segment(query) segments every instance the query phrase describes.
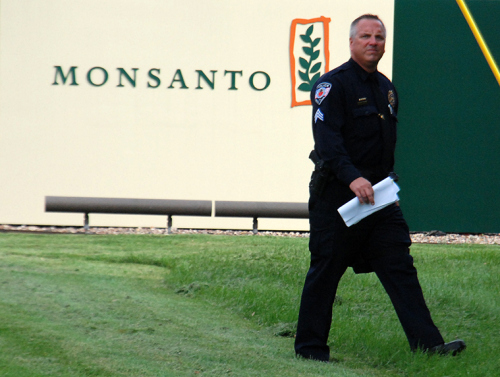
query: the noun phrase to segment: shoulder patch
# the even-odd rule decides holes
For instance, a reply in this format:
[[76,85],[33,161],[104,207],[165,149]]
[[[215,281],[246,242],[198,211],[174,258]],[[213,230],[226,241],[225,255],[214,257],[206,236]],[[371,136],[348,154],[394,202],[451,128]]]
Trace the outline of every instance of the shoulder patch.
[[329,93],[331,88],[331,84],[327,82],[319,83],[316,87],[315,97],[315,101],[319,106],[325,98],[326,98]]

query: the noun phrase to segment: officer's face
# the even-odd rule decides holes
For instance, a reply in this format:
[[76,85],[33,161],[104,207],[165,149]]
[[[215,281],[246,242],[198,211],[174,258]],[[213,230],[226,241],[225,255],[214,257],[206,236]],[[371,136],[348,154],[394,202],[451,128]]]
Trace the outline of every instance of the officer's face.
[[362,67],[369,72],[375,71],[378,63],[385,51],[385,33],[381,24],[378,20],[368,19],[361,19],[357,25],[357,31],[354,37],[350,38],[350,43],[351,57]]

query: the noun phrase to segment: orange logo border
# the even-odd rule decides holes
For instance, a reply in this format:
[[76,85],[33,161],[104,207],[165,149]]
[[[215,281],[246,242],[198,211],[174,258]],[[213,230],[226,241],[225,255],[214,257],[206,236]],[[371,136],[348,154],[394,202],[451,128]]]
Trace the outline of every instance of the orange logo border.
[[296,96],[296,72],[295,74],[296,66],[295,58],[294,54],[295,36],[297,24],[305,25],[306,24],[315,23],[319,22],[323,23],[324,35],[324,45],[325,67],[325,73],[329,71],[329,60],[330,56],[329,49],[329,23],[331,19],[323,16],[318,18],[308,19],[294,19],[292,22],[290,36],[290,66],[291,70],[292,92],[292,103],[291,107],[299,106],[304,105],[310,105],[311,101],[309,100],[298,102]]

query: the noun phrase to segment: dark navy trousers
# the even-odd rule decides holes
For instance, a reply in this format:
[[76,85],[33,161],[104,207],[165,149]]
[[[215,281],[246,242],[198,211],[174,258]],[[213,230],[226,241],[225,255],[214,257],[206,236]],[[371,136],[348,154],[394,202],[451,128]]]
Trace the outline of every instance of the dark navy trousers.
[[392,302],[412,350],[420,348],[424,350],[444,342],[438,329],[433,322],[425,301],[409,249],[411,243],[408,226],[399,207],[394,204],[366,218],[357,224],[347,228],[337,211],[337,203],[328,203],[312,195],[309,202],[311,234],[309,247],[311,254],[310,267],[306,277],[301,300],[295,346],[296,353],[304,357],[327,361],[329,357],[329,348],[327,342],[332,320],[333,304],[339,282],[348,267],[352,266],[356,272],[375,272]]

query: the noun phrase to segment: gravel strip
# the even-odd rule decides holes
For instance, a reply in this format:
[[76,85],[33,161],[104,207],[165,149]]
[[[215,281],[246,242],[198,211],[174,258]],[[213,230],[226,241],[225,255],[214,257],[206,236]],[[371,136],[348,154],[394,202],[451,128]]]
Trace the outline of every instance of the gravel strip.
[[[167,235],[167,228],[121,227],[91,227],[87,233],[83,227],[40,226],[16,225],[0,225],[0,232],[18,232],[76,234],[97,234],[101,235],[108,234],[146,234]],[[411,234],[412,243],[447,244],[479,244],[500,245],[500,234],[449,234],[438,231],[433,231],[429,232],[416,232]],[[241,230],[205,230],[179,229],[173,228],[171,234],[202,234],[225,235],[252,236],[255,234],[251,231]],[[259,236],[276,236],[309,238],[309,232],[260,231],[255,235]]]

